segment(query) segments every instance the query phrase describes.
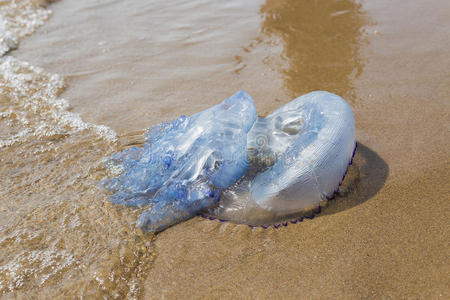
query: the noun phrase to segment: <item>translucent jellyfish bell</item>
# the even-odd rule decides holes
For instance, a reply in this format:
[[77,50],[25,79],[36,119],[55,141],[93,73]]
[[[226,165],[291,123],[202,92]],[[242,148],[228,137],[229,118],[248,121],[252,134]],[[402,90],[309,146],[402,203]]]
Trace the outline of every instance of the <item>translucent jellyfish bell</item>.
[[333,196],[346,173],[356,145],[353,113],[349,105],[339,96],[326,92],[312,92],[296,99],[280,108],[265,118],[258,119],[249,133],[247,139],[250,168],[246,175],[233,185],[222,192],[219,206],[209,211],[210,215],[240,223],[255,224],[264,224],[277,222],[316,208],[321,202]]

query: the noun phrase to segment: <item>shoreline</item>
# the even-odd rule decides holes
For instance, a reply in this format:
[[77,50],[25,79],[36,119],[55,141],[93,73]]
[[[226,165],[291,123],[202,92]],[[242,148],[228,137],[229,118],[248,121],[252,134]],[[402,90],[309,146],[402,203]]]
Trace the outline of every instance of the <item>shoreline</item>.
[[[5,247],[10,265],[0,265],[0,292],[3,282],[18,286],[4,296],[61,296],[65,293],[96,297],[116,295],[143,298],[179,297],[242,298],[294,297],[311,298],[437,298],[450,296],[447,259],[450,255],[448,194],[450,169],[450,54],[450,20],[445,0],[426,5],[417,0],[405,4],[400,1],[369,3],[346,0],[340,2],[277,0],[247,2],[242,10],[238,3],[200,6],[194,1],[178,7],[137,2],[121,7],[117,1],[94,6],[64,0],[50,5],[54,15],[32,35],[21,40],[18,49],[7,54],[52,73],[63,74],[68,85],[60,96],[67,97],[70,103],[68,110],[90,124],[105,124],[119,133],[119,142],[112,146],[87,134],[60,135],[4,150],[5,198],[0,203],[0,213],[4,213],[5,240],[0,240],[0,246]],[[103,155],[140,142],[144,127],[205,109],[241,87],[254,96],[256,107],[263,114],[313,89],[328,90],[341,96],[351,104],[355,118],[358,150],[350,172],[357,183],[313,219],[285,227],[265,229],[195,218],[172,227],[156,235],[144,233],[134,228],[138,210],[114,206],[92,184],[106,175],[98,164]],[[115,25],[131,21],[129,27],[114,35]],[[101,34],[94,24],[103,26],[110,34]],[[3,272],[10,266],[16,267],[13,276]],[[47,265],[56,267],[57,273],[46,273]],[[151,18],[162,15],[159,23]]]

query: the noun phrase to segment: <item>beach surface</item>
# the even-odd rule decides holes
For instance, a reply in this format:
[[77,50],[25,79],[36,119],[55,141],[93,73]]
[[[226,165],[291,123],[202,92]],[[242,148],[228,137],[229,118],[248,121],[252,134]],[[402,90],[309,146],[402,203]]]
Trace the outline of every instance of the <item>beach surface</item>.
[[[54,14],[34,33],[20,40],[17,49],[5,55],[13,60],[0,62],[2,72],[21,76],[2,75],[0,106],[0,231],[0,291],[5,298],[23,297],[150,298],[331,298],[335,299],[388,298],[446,299],[450,297],[450,183],[450,6],[446,0],[420,1],[327,1],[263,0],[241,1],[113,1],[99,0],[84,2],[63,0],[49,5]],[[354,112],[358,150],[340,194],[317,217],[278,228],[257,228],[196,217],[155,235],[135,229],[135,220],[141,210],[111,205],[105,192],[96,187],[97,182],[109,174],[100,162],[109,154],[143,142],[142,134],[149,126],[203,110],[222,101],[242,88],[254,98],[258,113],[265,115],[298,96],[314,90],[325,90],[339,95],[348,101]],[[54,99],[67,98],[67,106]],[[43,69],[39,70],[24,65],[21,61]],[[46,95],[35,93],[45,87]]]

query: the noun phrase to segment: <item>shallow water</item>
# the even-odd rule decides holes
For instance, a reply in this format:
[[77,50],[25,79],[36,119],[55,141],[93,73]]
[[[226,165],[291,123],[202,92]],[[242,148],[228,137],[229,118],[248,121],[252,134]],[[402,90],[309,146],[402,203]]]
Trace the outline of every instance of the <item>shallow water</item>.
[[[29,30],[16,33],[19,48],[1,61],[2,85],[0,136],[2,186],[1,193],[1,224],[0,290],[7,295],[19,294],[32,295],[38,291],[44,296],[70,294],[80,296],[136,297],[142,293],[142,282],[152,261],[152,236],[143,234],[134,227],[139,210],[112,206],[107,196],[95,186],[105,175],[102,159],[116,150],[140,140],[142,131],[150,125],[176,117],[181,113],[189,114],[210,106],[241,85],[238,74],[246,67],[238,60],[259,29],[258,1],[242,3],[234,2],[178,1],[169,5],[162,1],[125,3],[114,1],[102,1],[81,3],[66,1],[51,6],[59,12],[36,35],[20,40],[41,24],[34,21],[37,11],[47,19],[52,12],[24,2],[22,7],[11,6],[8,12],[11,21],[22,16],[24,6],[31,16],[23,26],[37,25]],[[207,84],[208,78],[213,78],[221,90]],[[67,84],[84,87],[67,89]],[[236,82],[234,89],[227,85],[230,81]],[[65,90],[64,98],[77,100],[64,100],[59,94]],[[111,128],[120,133],[119,141]],[[197,93],[186,93],[196,87]],[[19,27],[15,22],[10,28]]]
[[[140,1],[62,1],[49,5],[53,13],[30,6],[23,23],[14,21],[26,10],[10,7],[4,2],[13,35],[18,38],[18,48],[1,58],[0,65],[0,290],[5,297],[92,297],[131,298],[185,295],[188,290],[198,296],[268,296],[275,288],[284,296],[388,297],[411,295],[433,296],[449,295],[443,277],[447,240],[441,237],[446,214],[430,211],[430,207],[445,207],[442,179],[448,169],[448,108],[450,58],[448,54],[450,19],[447,1],[435,0],[426,5],[419,1],[402,2],[306,1]],[[241,88],[252,94],[259,112],[265,115],[303,93],[319,89],[339,94],[351,104],[355,114],[358,141],[362,144],[341,195],[319,218],[277,230],[250,229],[246,226],[213,222],[197,218],[169,229],[156,237],[136,229],[135,224],[139,209],[111,205],[96,183],[107,174],[101,160],[111,153],[142,142],[142,132],[151,125],[200,111],[218,103]]]

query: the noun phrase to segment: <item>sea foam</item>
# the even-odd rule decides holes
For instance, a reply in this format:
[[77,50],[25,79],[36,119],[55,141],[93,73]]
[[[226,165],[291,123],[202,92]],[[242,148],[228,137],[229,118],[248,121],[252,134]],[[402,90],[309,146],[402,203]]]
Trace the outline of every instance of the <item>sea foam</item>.
[[0,112],[0,122],[6,121],[6,126],[11,128],[10,134],[0,136],[0,148],[31,139],[68,135],[85,130],[90,130],[104,139],[110,141],[116,141],[116,133],[107,126],[91,124],[82,120],[78,114],[69,111],[70,105],[67,100],[59,97],[65,85],[63,78],[57,74],[50,74],[39,68],[10,56],[0,57],[0,92],[4,98],[8,100],[8,109]]
[[34,32],[38,27],[42,26],[52,13],[51,10],[40,7],[30,1],[9,1],[9,3],[0,5],[0,57],[9,51],[17,48],[19,39]]

